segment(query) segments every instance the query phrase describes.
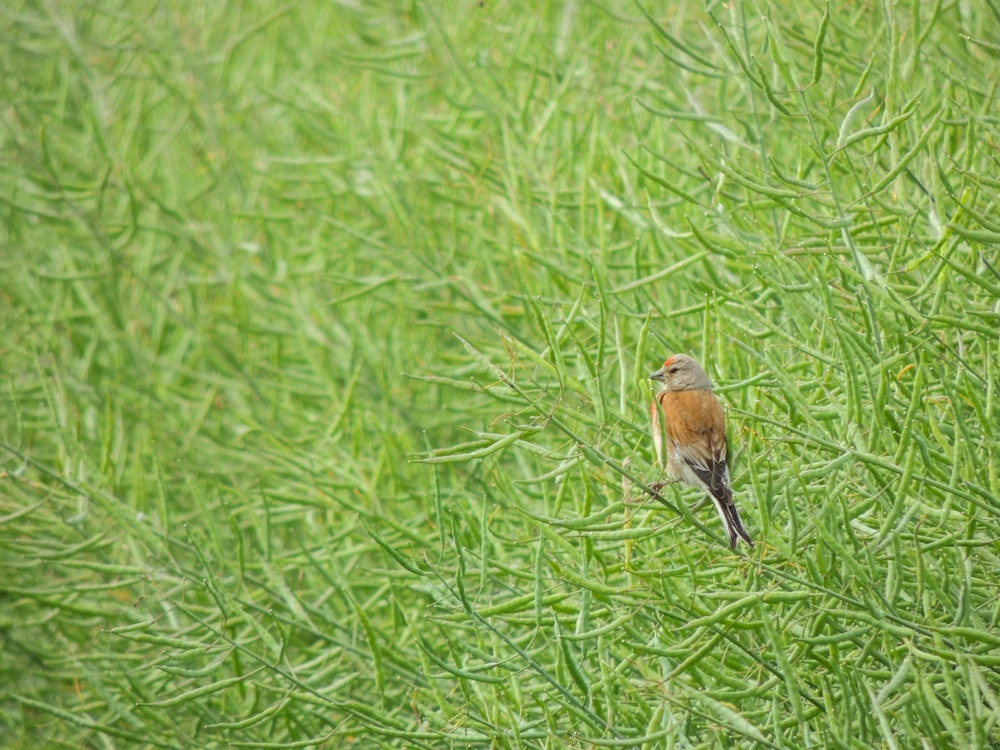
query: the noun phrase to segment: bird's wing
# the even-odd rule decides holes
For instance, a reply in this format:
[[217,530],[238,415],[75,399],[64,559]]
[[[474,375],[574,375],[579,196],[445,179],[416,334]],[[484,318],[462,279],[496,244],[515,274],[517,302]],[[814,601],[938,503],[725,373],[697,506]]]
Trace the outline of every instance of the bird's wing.
[[728,503],[731,502],[731,493],[726,455],[726,448],[724,439],[720,444],[713,444],[707,440],[703,442],[684,446],[674,443],[670,444],[676,459],[684,462],[705,486],[708,491],[715,497]]

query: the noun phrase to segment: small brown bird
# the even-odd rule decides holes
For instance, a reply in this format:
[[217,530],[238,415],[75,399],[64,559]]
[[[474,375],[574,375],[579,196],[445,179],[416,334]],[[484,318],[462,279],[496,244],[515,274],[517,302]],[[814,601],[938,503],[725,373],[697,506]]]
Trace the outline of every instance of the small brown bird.
[[715,505],[726,529],[731,547],[735,548],[740,537],[753,547],[753,542],[744,527],[732,498],[727,461],[727,446],[723,411],[706,373],[696,361],[682,353],[668,358],[660,369],[650,375],[650,379],[664,383],[650,406],[652,435],[658,461],[669,477],[705,490]]

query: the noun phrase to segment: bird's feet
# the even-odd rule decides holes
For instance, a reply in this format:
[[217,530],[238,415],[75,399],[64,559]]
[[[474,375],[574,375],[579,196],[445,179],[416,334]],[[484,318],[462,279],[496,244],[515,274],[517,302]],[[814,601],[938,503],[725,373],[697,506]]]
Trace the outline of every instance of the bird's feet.
[[660,481],[652,483],[648,486],[648,488],[654,498],[659,499],[660,497],[660,490],[678,480],[668,480],[666,481]]

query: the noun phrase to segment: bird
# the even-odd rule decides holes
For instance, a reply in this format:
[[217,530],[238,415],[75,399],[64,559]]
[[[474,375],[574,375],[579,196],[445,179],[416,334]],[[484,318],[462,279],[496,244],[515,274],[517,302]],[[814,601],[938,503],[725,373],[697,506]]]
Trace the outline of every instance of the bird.
[[[712,500],[727,532],[730,547],[735,549],[741,537],[751,548],[754,543],[743,525],[738,511],[733,501],[727,462],[727,445],[723,410],[704,369],[692,358],[683,354],[674,354],[666,359],[661,368],[648,377],[663,384],[650,405],[652,437],[658,463],[672,481],[679,481],[703,489]],[[653,491],[658,493],[664,482],[652,485]]]

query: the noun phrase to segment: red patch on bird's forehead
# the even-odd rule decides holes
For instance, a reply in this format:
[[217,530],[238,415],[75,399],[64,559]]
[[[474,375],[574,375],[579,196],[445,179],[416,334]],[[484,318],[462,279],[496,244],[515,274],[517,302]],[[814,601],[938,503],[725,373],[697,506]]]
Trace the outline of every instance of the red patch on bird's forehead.
[[665,367],[669,366],[674,359],[676,355],[672,355],[665,361],[663,366]]

